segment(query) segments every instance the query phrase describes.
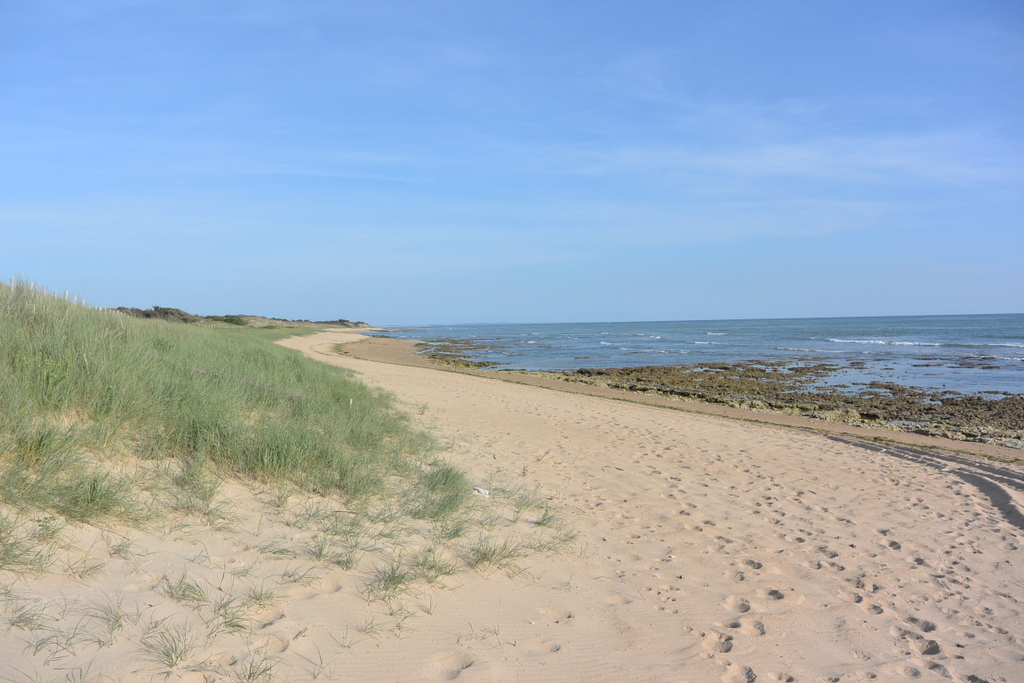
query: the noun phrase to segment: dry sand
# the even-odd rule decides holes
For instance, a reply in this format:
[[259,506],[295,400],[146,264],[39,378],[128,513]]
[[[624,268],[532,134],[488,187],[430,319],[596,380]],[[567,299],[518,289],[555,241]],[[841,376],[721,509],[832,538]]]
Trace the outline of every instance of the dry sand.
[[390,390],[426,425],[451,442],[445,455],[485,488],[497,481],[535,487],[579,534],[578,543],[560,555],[535,554],[520,560],[522,572],[462,572],[443,590],[424,591],[403,603],[407,614],[390,614],[362,598],[367,574],[259,552],[269,538],[303,538],[270,503],[274,492],[254,492],[236,483],[230,491],[240,523],[231,531],[170,527],[162,534],[128,531],[134,554],[116,553],[118,537],[88,527],[78,533],[88,552],[62,572],[19,581],[6,620],[36,608],[48,619],[50,631],[13,627],[0,632],[0,676],[20,680],[165,680],[154,660],[139,657],[141,638],[116,635],[109,644],[76,641],[63,651],[59,633],[102,630],[87,605],[119,599],[139,623],[193,624],[197,614],[216,625],[216,615],[167,598],[168,587],[185,574],[216,596],[243,595],[248,588],[270,586],[282,595],[275,605],[256,611],[251,626],[198,644],[192,659],[222,662],[219,674],[175,668],[170,680],[244,680],[263,656],[276,656],[275,680],[423,681],[825,681],[888,680],[1024,681],[1024,502],[1021,470],[892,444],[873,445],[786,426],[759,424],[407,365],[395,365],[334,354],[331,347],[358,335],[332,332],[282,342],[316,358],[353,369],[368,383]]

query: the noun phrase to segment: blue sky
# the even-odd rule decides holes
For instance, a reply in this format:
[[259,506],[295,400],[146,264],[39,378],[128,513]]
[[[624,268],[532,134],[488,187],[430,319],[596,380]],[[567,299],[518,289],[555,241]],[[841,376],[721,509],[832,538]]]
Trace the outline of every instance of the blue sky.
[[343,317],[379,323],[534,322],[1024,312],[1024,5],[1018,2],[480,2],[168,1],[0,0],[0,277],[19,276],[104,306],[175,306],[199,313],[248,313],[317,319]]

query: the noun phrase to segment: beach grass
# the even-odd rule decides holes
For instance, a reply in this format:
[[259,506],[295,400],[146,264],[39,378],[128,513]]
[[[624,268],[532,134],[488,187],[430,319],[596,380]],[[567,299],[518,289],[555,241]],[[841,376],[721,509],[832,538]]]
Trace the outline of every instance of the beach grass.
[[391,396],[357,382],[349,371],[316,362],[268,341],[311,329],[209,328],[133,318],[114,312],[91,309],[47,296],[24,282],[0,288],[0,501],[11,508],[51,513],[72,521],[142,522],[148,505],[143,492],[160,499],[125,462],[168,462],[170,508],[207,519],[224,514],[215,507],[220,479],[229,475],[265,482],[286,483],[301,490],[337,495],[353,504],[390,495],[395,476],[429,493],[430,506],[421,513],[436,518],[463,500],[469,488],[454,470],[426,466],[435,442],[398,410]]

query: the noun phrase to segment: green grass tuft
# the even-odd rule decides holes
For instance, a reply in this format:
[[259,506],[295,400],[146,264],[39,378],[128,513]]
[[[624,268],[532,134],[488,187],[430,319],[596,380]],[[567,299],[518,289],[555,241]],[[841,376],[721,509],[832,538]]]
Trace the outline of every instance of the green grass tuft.
[[495,566],[507,571],[517,569],[513,560],[522,556],[527,548],[521,544],[515,543],[508,539],[499,542],[495,539],[490,537],[480,537],[467,550],[465,559],[470,568],[477,568],[489,566]]
[[193,631],[185,626],[166,626],[162,623],[157,622],[150,625],[140,642],[141,650],[145,658],[156,663],[168,672],[183,665],[191,658],[199,643],[199,639]]
[[402,562],[400,558],[393,558],[377,568],[372,579],[367,586],[366,593],[370,599],[387,602],[408,591],[411,585],[417,578],[416,572]]
[[207,591],[198,583],[189,579],[187,574],[183,574],[176,580],[164,579],[161,583],[161,592],[167,597],[176,602],[197,607],[204,606],[208,601]]
[[45,571],[53,562],[56,549],[56,536],[59,532],[50,525],[28,520],[16,514],[0,509],[0,573],[10,573],[16,575],[27,573],[39,573]]
[[470,496],[471,489],[464,472],[449,464],[440,464],[422,473],[417,484],[411,491],[412,502],[410,513],[415,518],[437,521],[448,519],[462,508]]
[[409,560],[409,567],[415,574],[417,578],[422,579],[429,583],[434,583],[443,577],[454,575],[458,570],[458,565],[453,559],[446,557],[433,548],[429,548],[414,555]]

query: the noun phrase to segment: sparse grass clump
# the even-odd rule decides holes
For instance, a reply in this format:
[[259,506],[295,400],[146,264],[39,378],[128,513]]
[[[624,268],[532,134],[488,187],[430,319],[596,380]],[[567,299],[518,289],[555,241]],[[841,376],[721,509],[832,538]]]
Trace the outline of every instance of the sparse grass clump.
[[205,605],[208,601],[207,591],[197,582],[190,579],[186,574],[183,574],[175,580],[165,579],[161,584],[161,591],[165,596],[178,603],[199,606]]
[[55,542],[59,529],[45,520],[41,522],[30,520],[13,512],[0,509],[0,575],[5,572],[14,574],[43,572],[52,564],[56,548]]
[[513,570],[517,568],[513,561],[523,555],[527,549],[522,545],[507,539],[500,541],[490,537],[480,537],[467,548],[465,560],[470,568],[494,566],[507,571]]
[[410,512],[413,517],[435,521],[445,520],[462,508],[471,494],[471,488],[463,472],[450,464],[444,463],[423,472],[411,493],[412,501]]
[[160,622],[153,622],[140,640],[141,651],[145,657],[167,671],[172,670],[186,663],[193,655],[199,643],[198,637],[194,631],[187,626],[179,625],[168,626]]
[[[37,415],[35,423],[17,422],[16,416],[4,415],[10,407],[7,400],[0,403],[0,502],[7,502],[21,509],[37,509],[53,512],[70,521],[86,521],[108,518],[132,520],[137,507],[131,489],[130,481],[96,466],[82,452],[100,445],[99,430],[75,426],[63,427],[46,423]],[[0,377],[0,395],[7,395]]]
[[39,631],[47,629],[50,621],[42,611],[38,609],[27,608],[16,612],[7,619],[7,628],[8,632],[12,628],[30,632]]
[[[521,483],[496,484],[491,488],[492,495],[505,500],[512,504],[513,510],[512,521],[517,522],[525,512],[533,510],[545,510],[548,506],[536,487],[531,488]],[[545,522],[555,520],[546,519]]]
[[248,630],[253,625],[251,610],[253,606],[243,599],[231,595],[214,602],[212,606],[213,616],[209,623],[211,635],[226,633],[236,633]]
[[550,528],[558,526],[560,520],[557,514],[549,506],[545,506],[540,515],[534,522],[537,526]]
[[274,604],[280,599],[275,591],[264,586],[253,586],[246,590],[243,596],[243,602],[246,607],[252,609],[264,608]]
[[372,579],[367,587],[367,596],[373,599],[387,602],[408,590],[417,577],[415,572],[404,564],[400,558],[393,558],[377,568]]
[[130,613],[124,609],[122,597],[103,603],[95,603],[86,609],[84,616],[92,622],[92,628],[88,639],[99,647],[107,647],[113,643],[117,634],[125,628],[128,624],[137,622],[141,614],[137,611]]
[[230,679],[239,683],[272,683],[276,668],[282,659],[269,653],[266,648],[255,648],[250,650],[245,660],[240,664],[230,669],[228,675]]
[[430,548],[414,555],[410,558],[409,565],[419,579],[424,580],[428,583],[434,583],[443,577],[454,575],[459,569],[458,565],[455,560],[445,556],[434,548]]

